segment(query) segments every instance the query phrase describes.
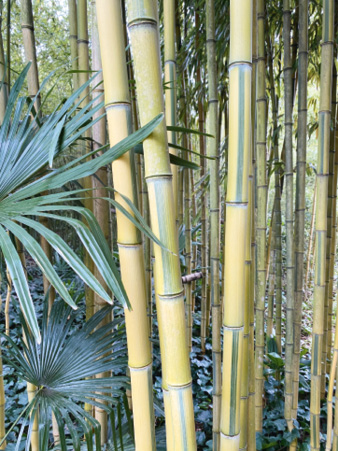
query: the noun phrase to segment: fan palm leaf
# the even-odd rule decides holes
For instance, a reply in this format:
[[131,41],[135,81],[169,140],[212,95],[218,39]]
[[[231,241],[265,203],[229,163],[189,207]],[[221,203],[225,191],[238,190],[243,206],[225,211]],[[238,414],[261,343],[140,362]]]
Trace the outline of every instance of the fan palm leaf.
[[[48,309],[47,302],[43,315],[41,329],[41,343],[38,342],[21,312],[22,323],[26,339],[20,338],[18,344],[8,336],[2,334],[8,346],[1,346],[5,364],[13,368],[19,377],[37,387],[35,396],[22,413],[23,420],[17,442],[17,450],[22,440],[23,432],[28,424],[27,444],[25,449],[29,449],[31,427],[34,420],[35,412],[39,413],[41,451],[47,451],[51,424],[51,411],[55,415],[60,434],[60,445],[62,450],[66,449],[66,437],[70,438],[75,451],[80,450],[79,427],[85,435],[88,450],[93,449],[93,433],[95,436],[96,450],[101,450],[100,435],[100,425],[83,407],[84,403],[95,405],[110,412],[111,406],[119,403],[128,379],[123,374],[123,369],[126,369],[127,361],[125,354],[126,343],[125,332],[120,319],[98,328],[103,318],[112,311],[110,305],[98,312],[80,328],[73,327],[78,313],[60,301],[53,305],[49,318],[47,318]],[[108,371],[112,371],[113,377],[97,378],[89,378]]]
[[[76,91],[71,97],[60,104],[51,115],[41,121],[34,110],[34,98],[27,104],[26,99],[19,97],[29,68],[28,64],[14,84],[9,97],[5,116],[0,129],[0,249],[3,254],[26,321],[35,337],[39,338],[39,330],[29,289],[18,253],[7,231],[18,238],[63,299],[72,307],[76,307],[61,280],[48,262],[39,243],[25,231],[24,226],[31,228],[43,236],[61,257],[67,262],[86,284],[108,303],[112,302],[110,296],[62,238],[31,217],[51,216],[56,211],[68,208],[63,203],[83,190],[75,190],[64,193],[40,195],[46,191],[62,188],[67,183],[92,175],[101,167],[113,161],[147,137],[163,118],[161,114],[146,126],[94,159],[89,158],[94,152],[79,157],[69,163],[57,168],[52,168],[54,158],[78,140],[101,116],[93,121],[92,116],[102,107],[102,103],[93,98],[86,106],[81,106],[86,88],[93,82],[94,76]],[[102,275],[108,287],[123,305],[130,307],[125,290],[107,244],[95,218],[89,210],[82,208],[77,210],[83,218],[87,220],[87,224],[59,215],[53,217],[66,221],[73,227]],[[137,226],[142,227],[137,220]]]

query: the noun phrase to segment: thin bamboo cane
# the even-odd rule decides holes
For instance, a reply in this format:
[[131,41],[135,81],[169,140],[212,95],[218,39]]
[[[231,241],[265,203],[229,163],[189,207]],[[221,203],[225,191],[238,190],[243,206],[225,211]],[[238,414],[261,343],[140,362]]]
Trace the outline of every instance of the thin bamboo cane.
[[284,87],[285,93],[284,97],[285,123],[285,169],[286,205],[285,215],[286,231],[286,277],[287,281],[286,292],[286,326],[285,349],[285,400],[284,415],[290,431],[293,427],[292,418],[292,404],[293,382],[292,367],[293,345],[293,328],[294,296],[294,250],[293,227],[293,169],[292,144],[292,70],[290,40],[291,26],[291,13],[289,0],[283,0],[283,30],[284,52],[284,65],[283,69],[284,75]]
[[[169,408],[166,412],[166,422],[170,413],[171,435],[166,439],[175,450],[196,449],[196,445],[190,371],[188,349],[186,345],[186,332],[184,302],[179,262],[177,230],[175,222],[172,177],[169,163],[165,125],[163,122],[144,142],[145,172],[148,188],[150,215],[153,232],[157,235],[171,252],[165,251],[154,244],[155,261],[154,266],[155,292],[157,297],[157,309],[163,372],[163,384],[165,391],[165,398],[169,400]],[[157,4],[140,0],[128,0],[129,32],[134,63],[136,84],[141,125],[143,125],[163,110],[163,98],[161,77]]]
[[[207,223],[206,217],[207,201],[207,193],[205,190],[205,183],[201,183],[200,187],[201,197],[200,195],[201,203],[201,267],[203,275],[202,283],[201,304],[201,349],[202,353],[205,353],[205,343],[207,332],[207,298],[208,276],[208,272],[207,268],[208,262]],[[201,64],[198,58],[196,69],[196,84],[199,91],[198,96],[198,116],[199,132],[204,133],[204,115],[203,94],[201,71]],[[205,154],[205,139],[203,135],[199,135],[200,167],[200,178],[203,179],[206,173],[206,164],[204,156]],[[197,9],[195,12],[195,19],[196,33],[195,44],[197,55],[199,52],[200,38],[199,34],[200,22],[199,13]]]
[[[335,112],[333,124],[334,132],[335,159],[334,170],[334,176],[332,194],[333,199],[332,212],[333,221],[332,219],[331,243],[331,247],[330,251],[331,255],[330,265],[329,298],[328,327],[328,372],[330,367],[330,362],[332,354],[332,341],[333,327],[332,323],[333,311],[333,295],[334,273],[336,253],[336,243],[337,219],[336,215],[337,205],[337,195],[338,173],[338,150],[337,152],[338,137],[337,104],[336,96],[332,101],[333,107]],[[335,66],[333,68],[333,84],[336,84],[337,76],[337,72]],[[337,2],[334,7],[337,8]],[[337,15],[336,20],[337,22]]]
[[[333,451],[338,451],[338,418],[337,411],[335,411],[334,425],[333,436],[333,442],[332,447]],[[338,365],[336,368],[336,382],[338,379]]]
[[[293,385],[292,418],[297,419],[299,383],[299,372],[301,341],[301,329],[302,307],[304,300],[304,260],[305,202],[305,187],[307,136],[307,78],[308,56],[308,0],[300,0],[299,5],[299,47],[298,78],[299,82],[298,103],[297,164],[296,195],[295,224],[295,276],[294,321],[293,327],[294,331],[293,358]],[[296,449],[296,442],[293,442],[293,449]]]
[[316,185],[317,181],[315,178],[314,192],[313,196],[312,209],[311,222],[309,239],[307,257],[306,272],[305,283],[305,287],[306,299],[308,299],[308,294],[310,290],[311,268],[311,257],[314,245],[314,228],[315,222],[316,200],[316,196],[317,192]]
[[240,407],[244,328],[244,315],[246,298],[245,293],[245,278],[246,242],[248,222],[248,189],[251,136],[251,74],[252,52],[252,0],[231,0],[230,5],[230,44],[229,77],[230,92],[229,107],[229,131],[228,184],[227,188],[224,272],[225,287],[224,292],[223,341],[223,367],[222,390],[221,429],[221,450],[238,450],[240,445]]
[[[103,167],[98,170],[92,180],[94,200],[93,201],[93,212],[108,243],[110,238],[109,223],[109,202],[103,199],[108,197],[107,190],[104,188],[108,185],[107,168]],[[101,59],[96,10],[96,0],[91,0],[92,24],[91,36],[92,44],[92,69],[96,71],[102,71],[102,66]],[[92,126],[93,149],[98,149],[106,143],[106,121],[104,117],[97,122]],[[108,439],[108,419],[107,412],[99,406],[95,406],[95,417],[101,425],[101,443],[106,443]],[[104,91],[103,84],[98,85],[98,83],[103,81],[102,73],[95,78],[92,92],[94,98],[98,98],[97,103],[102,100],[101,96]],[[97,312],[107,303],[95,293],[94,296],[94,311]],[[94,275],[105,288],[107,288],[102,276],[95,265],[94,267]],[[104,114],[104,107],[100,108],[93,117],[94,121],[98,117]],[[107,324],[111,319],[108,314],[101,323],[100,326]],[[97,377],[110,377],[110,372],[98,374]]]
[[255,352],[254,333],[255,311],[254,302],[255,304],[255,261],[256,257],[255,224],[255,159],[256,151],[255,147],[256,139],[256,89],[257,67],[257,22],[256,18],[257,14],[257,0],[253,0],[252,42],[252,78],[251,101],[251,160],[249,163],[249,188],[250,186],[250,178],[252,178],[251,199],[250,212],[251,222],[247,226],[251,228],[251,264],[250,277],[249,300],[249,339],[248,362],[248,374],[249,378],[248,385],[248,409],[247,413],[248,423],[248,440],[247,447],[248,451],[256,451],[255,411]]
[[73,76],[73,90],[76,91],[79,86],[77,69],[78,71],[78,53],[77,38],[78,40],[77,31],[77,7],[76,0],[68,0],[68,7],[69,27],[70,37],[69,35],[70,43],[70,48],[71,62],[72,70],[74,71]]
[[[165,94],[166,122],[167,126],[175,126],[177,121],[176,102],[177,104],[176,71],[175,33],[175,20],[176,16],[175,11],[175,0],[164,0],[163,4],[164,30],[164,72]],[[175,208],[175,217],[178,222],[179,204],[179,174],[177,165],[171,165],[171,169],[173,176],[174,204]],[[175,145],[177,144],[176,132],[172,131],[168,131],[168,142]],[[173,148],[170,148],[170,152],[177,155],[177,150]]]
[[332,342],[332,336],[331,332],[332,328],[333,302],[333,277],[335,256],[331,254],[332,246],[335,246],[335,239],[336,205],[336,189],[337,191],[335,155],[336,151],[335,145],[336,121],[336,103],[337,81],[337,74],[335,66],[333,64],[332,93],[332,99],[331,120],[332,122],[330,140],[329,173],[328,190],[327,230],[326,279],[325,297],[324,318],[324,329],[323,346],[322,361],[324,365],[322,374],[321,393],[321,397],[325,398],[326,380],[326,373],[330,373],[330,366]]
[[215,7],[214,0],[207,0],[206,5],[207,59],[208,81],[208,98],[207,133],[213,136],[213,138],[208,138],[206,142],[208,156],[214,158],[214,160],[209,160],[209,167],[210,181],[209,188],[210,210],[210,274],[212,317],[212,341],[213,363],[213,450],[216,451],[220,449],[220,425],[221,391],[221,327],[222,321],[221,314],[219,268],[220,264],[219,225],[219,142],[217,141],[218,133],[218,102],[217,85],[215,25]]
[[7,75],[8,91],[10,91],[11,87],[11,0],[7,0],[7,16],[6,21],[7,25],[6,36],[6,55],[7,71]]
[[[135,437],[136,449],[156,449],[154,430],[154,420],[152,386],[152,367],[151,350],[149,338],[149,322],[147,316],[147,299],[143,253],[143,248],[140,234],[136,228],[124,215],[117,211],[118,242],[122,279],[132,306],[132,311],[125,310],[127,334],[129,363],[131,379]],[[122,12],[120,0],[97,0],[97,12],[104,80],[105,80],[105,100],[108,120],[110,144],[113,145],[132,132],[132,113],[130,99],[126,64]],[[119,194],[125,195],[137,205],[138,195],[135,174],[134,154],[130,152],[112,164],[114,187],[117,191],[115,199],[129,209]],[[130,280],[130,274],[133,274],[133,281]]]
[[333,55],[334,17],[334,0],[324,0],[323,7],[323,25],[322,54],[321,59],[322,69],[320,79],[319,137],[318,142],[317,177],[317,198],[321,202],[317,202],[316,215],[315,282],[314,290],[312,355],[311,374],[311,390],[310,415],[311,424],[310,445],[312,451],[320,449],[320,400],[321,378],[321,360],[323,336],[325,287],[326,234],[327,230],[327,208],[329,152],[331,109],[331,92]]
[[3,0],[1,0],[0,3],[0,79],[2,82],[2,86],[0,90],[0,126],[3,121],[6,109],[8,96],[8,86],[7,77],[6,64],[4,52],[3,41],[2,29],[3,7]]
[[4,309],[5,317],[5,331],[6,335],[9,335],[10,329],[10,305],[12,286],[12,281],[10,275],[8,271],[6,271],[6,275],[8,282],[7,287],[7,291],[5,303],[5,311]]
[[266,206],[267,194],[266,171],[266,115],[267,117],[266,102],[265,73],[265,48],[264,44],[265,14],[265,0],[258,0],[257,5],[257,47],[258,51],[257,74],[256,112],[257,116],[256,149],[257,155],[257,173],[256,177],[257,209],[256,239],[257,245],[257,260],[256,299],[256,339],[255,368],[256,386],[255,390],[256,402],[256,431],[262,432],[263,398],[264,387],[263,364],[265,343],[264,342],[264,327],[266,264]]

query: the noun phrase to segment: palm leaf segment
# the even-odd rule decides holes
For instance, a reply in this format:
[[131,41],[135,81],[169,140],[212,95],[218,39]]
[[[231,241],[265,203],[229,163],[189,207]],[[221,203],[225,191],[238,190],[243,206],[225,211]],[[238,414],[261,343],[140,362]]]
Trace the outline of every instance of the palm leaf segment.
[[[109,303],[111,303],[111,297],[62,238],[31,217],[49,216],[68,222],[75,230],[103,277],[108,287],[123,305],[130,307],[126,293],[117,270],[108,245],[94,216],[88,209],[76,207],[77,211],[86,219],[86,223],[55,214],[56,210],[73,209],[68,205],[63,205],[70,197],[84,192],[84,189],[37,196],[45,191],[60,188],[67,183],[93,174],[101,167],[120,157],[127,151],[146,138],[162,120],[161,114],[146,126],[94,159],[87,159],[91,154],[84,155],[57,169],[52,169],[53,158],[71,145],[102,116],[92,120],[92,116],[102,107],[102,103],[95,104],[97,97],[81,108],[84,90],[93,82],[93,77],[64,102],[59,105],[52,114],[41,123],[34,111],[34,99],[26,109],[26,99],[18,98],[30,65],[28,65],[20,75],[11,91],[4,120],[0,128],[0,248],[3,254],[25,318],[35,337],[39,340],[39,330],[29,289],[18,253],[7,231],[19,239],[48,279],[60,295],[73,308],[77,308],[63,283],[44,254],[39,244],[22,226],[27,226],[33,229],[46,239],[58,254],[66,261],[88,286]],[[45,170],[49,162],[50,170]]]
[[[37,387],[36,395],[24,412],[24,420],[21,426],[17,447],[19,447],[24,429],[29,421],[26,449],[29,449],[31,427],[34,420],[35,412],[39,411],[40,435],[40,451],[47,451],[51,424],[51,410],[54,414],[59,428],[61,450],[66,450],[69,442],[65,432],[65,426],[67,426],[74,451],[80,450],[79,431],[75,423],[84,431],[88,451],[93,450],[93,433],[95,436],[96,450],[101,450],[100,435],[100,424],[81,406],[85,403],[98,406],[110,413],[110,405],[116,405],[120,400],[127,383],[126,376],[117,374],[125,374],[127,362],[125,355],[126,343],[125,330],[121,325],[120,319],[98,328],[104,317],[112,311],[110,305],[98,312],[79,329],[73,327],[77,313],[60,301],[53,305],[49,319],[47,317],[47,302],[42,321],[40,345],[21,314],[25,340],[21,338],[18,345],[9,337],[2,333],[10,346],[2,348],[3,358],[6,364],[15,369],[17,375]],[[87,379],[101,373],[111,371],[113,377]],[[29,413],[33,414],[29,420]]]

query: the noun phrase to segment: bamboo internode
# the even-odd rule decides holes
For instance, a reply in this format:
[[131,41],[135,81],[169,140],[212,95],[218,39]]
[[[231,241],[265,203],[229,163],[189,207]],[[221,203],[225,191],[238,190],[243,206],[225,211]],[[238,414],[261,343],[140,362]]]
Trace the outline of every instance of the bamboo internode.
[[[186,331],[184,302],[178,252],[178,239],[174,212],[175,212],[172,177],[170,168],[165,124],[161,123],[144,142],[145,176],[148,187],[149,204],[152,229],[169,251],[164,250],[154,244],[154,253],[155,257],[154,270],[155,289],[162,361],[163,386],[166,393],[167,449],[183,450],[187,449],[192,450],[196,449],[196,445],[190,369],[188,350],[186,343]],[[157,7],[154,3],[140,0],[128,0],[128,27],[134,64],[136,86],[141,126],[164,110],[160,62]]]
[[247,236],[246,231],[248,226],[248,191],[249,169],[251,138],[251,100],[252,26],[252,1],[248,0],[232,1],[230,5],[230,44],[229,77],[230,88],[229,97],[229,128],[231,132],[229,137],[228,172],[229,176],[227,185],[224,275],[223,357],[222,393],[221,414],[221,450],[238,450],[240,445],[240,406],[244,332],[245,290],[245,275],[246,241],[241,238]]
[[[119,250],[122,278],[132,307],[131,311],[125,310],[128,347],[128,361],[131,379],[136,449],[156,450],[154,431],[154,420],[152,386],[152,362],[149,338],[149,323],[147,315],[147,303],[143,254],[143,248],[140,234],[134,225],[121,212],[117,210],[117,238]],[[126,64],[124,35],[120,0],[96,0],[99,31],[105,89],[105,99],[108,121],[110,146],[114,145],[132,132],[132,113],[130,99]],[[128,206],[121,196],[126,196],[137,206],[137,195],[133,152],[129,152],[113,163],[112,169],[117,201],[130,211]],[[133,274],[133,281],[130,280],[130,274]]]

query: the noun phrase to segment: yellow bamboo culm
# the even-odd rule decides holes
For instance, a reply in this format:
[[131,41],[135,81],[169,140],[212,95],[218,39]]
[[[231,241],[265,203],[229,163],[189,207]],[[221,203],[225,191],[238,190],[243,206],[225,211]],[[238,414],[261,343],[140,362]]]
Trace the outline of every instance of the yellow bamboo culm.
[[323,33],[321,63],[320,88],[319,129],[316,184],[317,195],[316,216],[315,222],[316,226],[315,263],[314,285],[313,318],[312,352],[311,381],[310,424],[311,424],[310,445],[312,451],[320,451],[320,405],[322,364],[321,359],[322,353],[324,326],[325,275],[327,220],[327,206],[329,159],[331,110],[331,92],[333,55],[334,21],[334,0],[323,0]]
[[224,284],[223,350],[222,404],[221,413],[221,451],[234,451],[239,450],[240,442],[240,404],[244,330],[245,292],[245,279],[246,241],[248,222],[248,189],[251,136],[251,93],[252,49],[252,0],[230,0],[230,45],[229,78],[230,89],[229,96],[229,131],[228,181],[226,207],[225,254],[224,259]]
[[[176,63],[175,40],[175,0],[164,0],[163,4],[164,12],[163,16],[164,18],[164,80],[166,88],[165,93],[166,123],[169,126],[176,126],[177,116],[176,109],[177,100],[176,75]],[[173,189],[174,197],[175,217],[178,221],[178,165],[171,165],[171,169],[173,176]],[[168,131],[168,139],[169,143],[176,145],[176,131]],[[170,152],[177,155],[177,150],[173,148],[170,148]]]
[[[134,225],[121,213],[117,210],[117,238],[119,251],[122,280],[132,307],[132,311],[125,310],[128,347],[129,366],[131,379],[132,399],[134,420],[135,442],[137,450],[155,450],[155,445],[152,385],[152,361],[149,337],[149,323],[147,315],[147,304],[143,250],[141,235]],[[98,24],[105,91],[105,99],[108,122],[110,146],[112,146],[127,136],[132,132],[132,114],[129,91],[126,61],[124,36],[121,5],[120,0],[96,0]],[[134,155],[131,151],[112,164],[114,186],[117,191],[115,200],[131,211],[119,194],[126,196],[137,206],[137,188],[135,176]]]
[[[145,176],[148,188],[150,214],[152,229],[169,251],[164,250],[154,244],[154,253],[155,257],[154,270],[155,291],[157,299],[157,310],[163,373],[163,385],[166,392],[166,422],[171,417],[170,428],[167,429],[167,449],[184,450],[196,450],[196,444],[191,379],[186,333],[184,301],[178,250],[178,240],[174,212],[173,186],[169,160],[165,123],[163,121],[144,142]],[[128,27],[134,64],[137,96],[140,116],[140,124],[144,125],[164,110],[161,74],[157,6],[154,1],[136,0],[128,0]]]

